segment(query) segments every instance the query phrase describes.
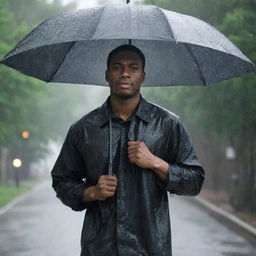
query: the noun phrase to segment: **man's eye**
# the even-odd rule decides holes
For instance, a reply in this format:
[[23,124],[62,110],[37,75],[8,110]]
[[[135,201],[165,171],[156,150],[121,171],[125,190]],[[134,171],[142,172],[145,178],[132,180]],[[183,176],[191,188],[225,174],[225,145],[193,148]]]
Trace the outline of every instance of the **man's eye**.
[[112,67],[114,71],[115,70],[120,70],[121,68],[121,67],[117,65]]
[[133,66],[132,65],[131,70],[134,71],[138,70],[138,67],[137,66]]

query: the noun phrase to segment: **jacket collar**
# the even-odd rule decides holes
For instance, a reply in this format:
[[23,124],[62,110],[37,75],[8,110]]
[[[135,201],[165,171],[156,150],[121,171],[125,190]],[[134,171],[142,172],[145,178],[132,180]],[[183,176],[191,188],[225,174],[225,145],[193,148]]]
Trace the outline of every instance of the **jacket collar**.
[[[146,122],[150,122],[151,118],[151,104],[147,101],[146,101],[141,95],[139,104],[135,114],[135,116],[137,116],[141,119]],[[109,97],[98,110],[98,117],[94,119],[94,123],[99,124],[97,125],[102,126],[105,125],[109,120],[109,110],[108,112],[109,106]]]

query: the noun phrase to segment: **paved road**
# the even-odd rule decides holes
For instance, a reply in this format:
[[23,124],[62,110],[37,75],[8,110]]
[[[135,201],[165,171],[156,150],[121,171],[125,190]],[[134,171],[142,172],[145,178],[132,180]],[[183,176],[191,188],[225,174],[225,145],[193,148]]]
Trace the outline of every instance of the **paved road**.
[[[77,213],[62,205],[56,198],[48,183],[39,190],[32,193],[24,200],[7,212],[0,216],[0,256],[79,256],[80,236],[84,213]],[[177,196],[170,197],[171,207],[171,214],[173,239],[173,256],[256,256],[256,245],[254,246],[249,243],[237,234],[220,224],[200,209],[193,205],[193,200],[189,202]]]
[[170,208],[172,228],[173,238],[173,250],[174,256],[256,256],[256,245],[251,244],[238,234],[224,226],[199,208],[193,204],[193,199],[185,200],[181,197],[177,196],[170,197]]

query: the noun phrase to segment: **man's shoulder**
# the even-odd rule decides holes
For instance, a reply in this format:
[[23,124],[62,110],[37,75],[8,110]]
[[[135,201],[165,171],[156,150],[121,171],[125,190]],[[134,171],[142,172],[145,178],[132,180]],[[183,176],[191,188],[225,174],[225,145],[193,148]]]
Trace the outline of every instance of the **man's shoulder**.
[[148,105],[151,117],[151,118],[162,117],[160,118],[165,119],[176,122],[179,122],[180,118],[179,116],[172,112],[168,110],[163,107],[151,102],[147,101],[146,101]]
[[100,124],[102,122],[102,118],[105,116],[102,113],[102,106],[100,106],[89,112],[83,116],[78,120],[72,124],[72,127],[76,128],[80,127],[84,127],[94,125]]
[[92,110],[86,114],[74,123],[73,126],[79,126],[92,125],[97,123],[100,122],[100,121],[102,117],[102,106],[98,107],[93,110]]

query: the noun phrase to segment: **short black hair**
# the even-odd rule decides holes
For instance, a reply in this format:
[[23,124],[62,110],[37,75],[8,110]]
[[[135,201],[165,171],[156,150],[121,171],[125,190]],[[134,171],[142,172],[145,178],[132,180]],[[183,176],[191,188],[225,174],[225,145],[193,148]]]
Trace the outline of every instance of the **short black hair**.
[[125,44],[124,45],[120,45],[120,46],[112,50],[109,54],[107,60],[107,68],[109,68],[110,62],[113,56],[114,55],[120,52],[125,51],[130,51],[136,53],[140,58],[142,62],[143,69],[144,71],[145,63],[145,57],[141,50],[133,45]]

